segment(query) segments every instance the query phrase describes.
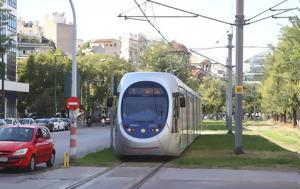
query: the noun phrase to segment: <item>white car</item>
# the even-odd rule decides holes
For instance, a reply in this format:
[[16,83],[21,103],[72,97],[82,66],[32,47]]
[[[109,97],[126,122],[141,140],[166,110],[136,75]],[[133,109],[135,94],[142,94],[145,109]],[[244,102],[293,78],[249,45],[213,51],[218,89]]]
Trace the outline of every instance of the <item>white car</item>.
[[58,118],[53,118],[49,119],[50,123],[53,123],[54,127],[54,131],[61,131],[65,130],[64,123]]
[[37,123],[33,120],[35,119],[30,118],[21,118],[18,120],[21,125],[30,124],[28,125],[32,124],[34,124]]
[[5,118],[4,120],[6,123],[6,125],[15,125],[19,124],[18,120],[14,118]]

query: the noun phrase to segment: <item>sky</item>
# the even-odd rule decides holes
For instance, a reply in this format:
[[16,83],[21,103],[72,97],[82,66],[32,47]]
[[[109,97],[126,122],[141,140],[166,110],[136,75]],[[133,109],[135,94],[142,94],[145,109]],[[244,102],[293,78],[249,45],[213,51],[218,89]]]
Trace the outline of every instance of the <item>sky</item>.
[[[77,24],[77,37],[84,40],[107,38],[116,38],[128,33],[142,33],[152,38],[160,38],[159,33],[146,21],[127,20],[117,17],[120,14],[130,16],[141,16],[142,14],[133,0],[73,0],[76,12]],[[174,40],[185,45],[188,48],[206,48],[227,46],[227,31],[233,31],[234,45],[235,43],[235,28],[229,25],[201,18],[157,18],[151,20],[155,26],[164,36],[169,41]],[[230,23],[234,23],[236,11],[236,0],[155,0],[158,2],[199,14],[225,21]],[[69,0],[18,0],[18,17],[26,21],[33,21],[38,20],[43,26],[45,15],[55,12],[65,12],[67,17],[67,22],[72,22],[72,14]],[[290,23],[287,18],[275,19],[270,18],[262,21],[245,26],[244,31],[244,45],[265,47],[269,44],[276,45],[282,28]],[[245,0],[244,10],[246,19],[250,18],[267,9],[283,1],[284,0]],[[141,7],[148,16],[168,15],[177,16],[190,15],[148,2],[146,4],[142,4]],[[203,50],[199,52],[222,63],[226,63],[227,49],[223,48]],[[244,48],[244,60],[250,59],[249,58],[266,50],[265,48]],[[289,0],[277,7],[278,8],[295,8],[299,6],[299,0]],[[292,16],[299,15],[299,11],[291,11],[282,15],[284,16]],[[267,13],[257,17],[257,19],[277,13],[268,11]],[[138,3],[144,3],[146,0],[137,0]],[[199,57],[199,62],[204,58]]]

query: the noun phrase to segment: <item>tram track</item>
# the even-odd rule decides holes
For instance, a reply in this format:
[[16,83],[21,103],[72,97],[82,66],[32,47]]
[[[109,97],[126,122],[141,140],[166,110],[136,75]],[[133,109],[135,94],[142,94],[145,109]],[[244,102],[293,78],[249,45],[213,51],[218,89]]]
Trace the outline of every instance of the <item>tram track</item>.
[[[93,180],[98,178],[106,174],[109,174],[109,172],[112,172],[123,167],[128,167],[128,166],[127,162],[123,162],[121,163],[111,167],[104,170],[99,171],[89,176],[78,181],[67,187],[65,188],[67,189],[71,189],[84,188],[84,185],[88,185],[90,183],[88,182],[93,182]],[[138,189],[140,188],[155,175],[162,169],[167,162],[160,162],[153,166],[145,166],[145,168],[147,168],[151,169],[151,170],[132,184],[127,188],[130,189]]]
[[165,162],[166,163],[161,163],[156,166],[155,167],[152,171],[149,171],[151,172],[147,174],[141,179],[132,185],[129,189],[138,189],[142,187],[147,181],[151,179],[154,175],[160,171],[162,167],[167,163]]

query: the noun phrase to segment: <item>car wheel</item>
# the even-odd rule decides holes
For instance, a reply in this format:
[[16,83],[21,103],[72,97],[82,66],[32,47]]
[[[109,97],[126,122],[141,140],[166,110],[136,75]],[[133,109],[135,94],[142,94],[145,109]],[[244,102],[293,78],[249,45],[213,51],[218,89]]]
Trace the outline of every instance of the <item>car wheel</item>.
[[47,167],[53,167],[55,160],[55,154],[53,151],[50,158],[46,163]]
[[35,170],[36,166],[35,156],[33,154],[32,157],[31,156],[30,161],[28,165],[27,170],[31,172]]

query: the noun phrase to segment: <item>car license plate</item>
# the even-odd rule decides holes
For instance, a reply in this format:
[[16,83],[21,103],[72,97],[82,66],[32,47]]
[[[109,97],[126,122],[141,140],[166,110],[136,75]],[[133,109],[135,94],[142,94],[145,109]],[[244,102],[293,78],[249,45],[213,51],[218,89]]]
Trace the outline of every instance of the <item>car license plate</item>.
[[7,162],[8,160],[8,158],[6,157],[0,157],[0,162]]

